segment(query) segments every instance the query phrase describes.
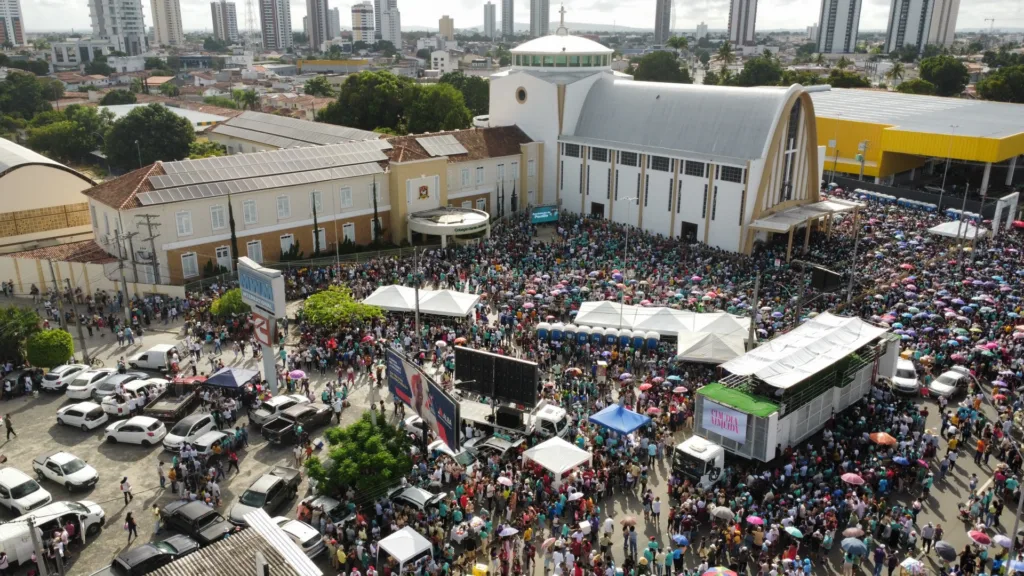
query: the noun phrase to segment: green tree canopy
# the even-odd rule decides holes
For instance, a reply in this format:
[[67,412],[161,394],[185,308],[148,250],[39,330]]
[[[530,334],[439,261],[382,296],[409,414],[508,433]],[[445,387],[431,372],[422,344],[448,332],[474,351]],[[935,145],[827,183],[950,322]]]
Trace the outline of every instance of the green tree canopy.
[[369,413],[364,413],[360,420],[344,428],[330,428],[323,434],[329,445],[327,453],[330,463],[326,466],[317,455],[309,459],[305,466],[310,478],[316,479],[322,487],[322,493],[337,496],[350,487],[363,492],[377,491],[395,484],[409,471],[412,464],[410,457],[411,442],[406,434],[378,417],[378,424],[374,427]]
[[146,70],[161,69],[167,68],[167,63],[162,59],[158,57],[145,57],[144,62],[144,66]]
[[423,60],[429,60],[431,52],[428,48],[421,48],[416,53],[416,57]]
[[209,96],[202,99],[204,103],[220,107],[232,109],[238,109],[239,105],[237,101],[231,98],[220,96]]
[[208,52],[226,52],[228,49],[228,43],[217,39],[211,36],[204,39],[203,44],[203,49]]
[[[29,130],[28,143],[29,147],[51,157],[66,161],[80,159],[102,146],[104,133],[109,129],[114,117],[111,111],[76,104],[67,107],[63,112],[45,112],[37,116],[33,121],[34,127]],[[40,124],[35,125],[38,119]]]
[[803,86],[808,86],[822,84],[823,80],[817,73],[804,70],[800,71],[788,70],[784,70],[780,84],[782,86],[789,86],[793,84],[799,84]]
[[686,50],[688,47],[688,39],[684,36],[671,36],[666,43],[666,45],[677,50]]
[[373,319],[383,317],[383,311],[377,307],[363,304],[353,298],[350,291],[343,287],[333,286],[326,290],[314,294],[307,298],[304,304],[303,313],[304,318],[312,325],[320,327],[336,328],[341,325],[364,322]]
[[896,91],[901,93],[925,95],[935,95],[935,86],[931,83],[920,78],[916,78],[905,81],[896,86]]
[[29,60],[11,60],[5,65],[11,68],[19,69],[25,71],[30,72],[38,76],[46,76],[49,72],[49,66],[47,62],[43,60],[31,59]]
[[642,81],[674,83],[691,83],[688,70],[681,66],[675,54],[670,52],[660,50],[645,55],[640,59],[633,74],[635,80]]
[[250,306],[242,301],[241,292],[240,288],[234,288],[226,292],[212,302],[210,310],[214,316],[223,317],[246,313],[250,311]]
[[432,85],[416,85],[412,88],[407,96],[408,102],[406,109],[406,113],[408,120],[407,130],[412,133],[433,132],[466,128],[470,126],[472,119],[472,115],[466,106],[462,93],[451,85],[439,83]]
[[26,354],[28,362],[33,366],[38,367],[52,368],[67,362],[74,355],[74,345],[72,337],[68,332],[62,329],[39,330],[26,339]]
[[100,102],[100,106],[105,106],[125,104],[134,104],[137,100],[136,96],[130,90],[113,90],[104,95]]
[[1016,103],[1024,103],[1024,65],[1015,65],[998,69],[976,84],[982,99]]
[[99,75],[108,76],[114,72],[114,69],[108,64],[105,56],[96,56],[86,64],[84,70],[87,75]]
[[319,75],[305,82],[304,87],[304,93],[313,96],[318,96],[329,97],[334,95],[334,90],[326,76]]
[[443,74],[438,83],[450,84],[462,93],[466,105],[474,116],[488,113],[489,107],[489,83],[481,77],[475,76],[467,76],[461,71],[456,71]]
[[35,76],[30,73],[10,71],[6,79],[0,82],[0,113],[30,120],[38,113],[52,109],[44,92],[44,84]]
[[870,87],[870,83],[867,78],[859,74],[839,69],[832,69],[827,78],[826,83],[837,88],[865,88]]
[[141,160],[141,165],[145,166],[158,160],[169,161],[181,160],[189,155],[190,145],[195,139],[194,129],[188,120],[178,116],[165,106],[158,104],[152,104],[136,108],[115,122],[106,135],[104,150],[111,165],[127,170],[138,168]]
[[197,141],[190,143],[189,159],[198,159],[212,157],[217,157],[226,155],[226,149],[224,145],[209,140]]
[[0,361],[5,362],[9,361],[17,365],[24,361],[24,346],[26,339],[41,330],[39,316],[32,310],[11,305],[0,309]]
[[781,66],[778,61],[773,58],[762,55],[751,58],[746,61],[742,70],[736,78],[737,85],[746,87],[759,86],[771,86],[778,85],[783,77],[783,72]]
[[965,65],[951,55],[940,55],[924,59],[920,62],[920,77],[934,85],[936,90],[936,94],[940,96],[958,96],[969,83],[969,74]]
[[357,74],[349,75],[341,86],[338,100],[328,105],[318,113],[318,119],[324,122],[368,130],[373,130],[379,127],[394,129],[405,124],[405,112],[406,93],[413,84],[411,79],[397,76],[387,71],[364,71]]

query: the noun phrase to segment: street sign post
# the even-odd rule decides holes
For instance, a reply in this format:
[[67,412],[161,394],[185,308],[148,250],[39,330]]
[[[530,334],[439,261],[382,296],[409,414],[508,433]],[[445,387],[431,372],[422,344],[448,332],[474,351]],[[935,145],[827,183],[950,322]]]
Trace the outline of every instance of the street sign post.
[[255,330],[257,339],[262,344],[263,360],[263,375],[273,394],[278,393],[278,375],[276,359],[273,348],[274,327],[277,319],[286,317],[284,276],[281,271],[264,267],[247,257],[239,257],[238,262],[238,274],[242,300],[253,308]]

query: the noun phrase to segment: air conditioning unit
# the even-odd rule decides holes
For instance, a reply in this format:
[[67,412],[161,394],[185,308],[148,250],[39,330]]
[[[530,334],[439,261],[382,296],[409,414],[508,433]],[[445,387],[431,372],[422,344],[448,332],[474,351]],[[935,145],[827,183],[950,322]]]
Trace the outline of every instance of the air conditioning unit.
[[153,253],[147,250],[142,249],[138,249],[136,252],[136,256],[137,260],[145,262],[149,261],[153,259]]

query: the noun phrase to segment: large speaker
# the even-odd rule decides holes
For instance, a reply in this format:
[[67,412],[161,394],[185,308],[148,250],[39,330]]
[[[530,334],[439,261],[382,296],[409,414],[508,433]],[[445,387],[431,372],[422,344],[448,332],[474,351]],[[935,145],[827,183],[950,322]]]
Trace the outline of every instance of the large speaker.
[[815,289],[822,292],[836,292],[842,287],[842,276],[838,273],[820,266],[816,266],[811,269],[811,286]]
[[536,363],[477,350],[455,346],[456,361],[455,374],[457,387],[502,402],[509,402],[531,408],[537,404],[539,379],[539,369]]

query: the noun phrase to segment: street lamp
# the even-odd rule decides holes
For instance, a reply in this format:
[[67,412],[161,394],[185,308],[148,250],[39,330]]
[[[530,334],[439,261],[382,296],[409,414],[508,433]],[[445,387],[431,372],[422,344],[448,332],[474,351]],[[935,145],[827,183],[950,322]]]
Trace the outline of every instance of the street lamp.
[[[627,202],[627,215],[626,230],[624,252],[623,271],[625,268],[628,263],[629,231],[631,227],[631,208],[634,202],[639,200],[639,197],[630,197],[622,199]],[[619,329],[622,330],[624,307],[625,290],[622,290],[620,298],[620,316]]]
[[140,140],[136,139],[135,143],[137,150],[139,168],[142,168],[141,151],[139,141]]
[[942,209],[942,200],[944,193],[945,186],[951,158],[951,148],[956,129],[958,128],[958,125],[951,125],[951,131],[947,151],[947,158],[946,165],[944,170],[940,192],[940,197],[938,205],[938,210],[941,215]]

